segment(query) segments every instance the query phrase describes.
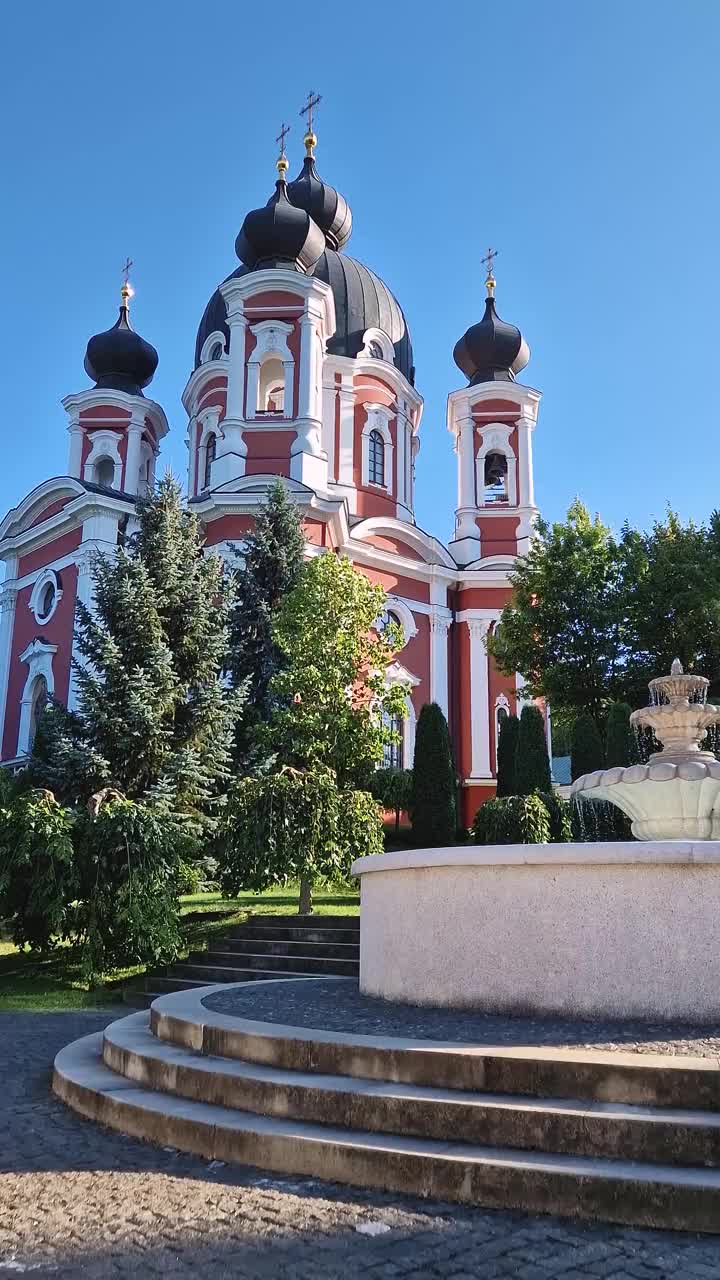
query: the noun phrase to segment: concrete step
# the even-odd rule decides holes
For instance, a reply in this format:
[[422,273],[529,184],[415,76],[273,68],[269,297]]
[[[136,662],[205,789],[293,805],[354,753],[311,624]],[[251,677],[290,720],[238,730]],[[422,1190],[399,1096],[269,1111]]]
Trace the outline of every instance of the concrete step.
[[308,973],[294,969],[252,967],[244,963],[247,957],[241,956],[229,964],[205,963],[205,956],[202,963],[190,963],[180,962],[172,966],[171,972],[174,977],[192,979],[194,984],[205,985],[293,978],[317,978],[318,973]]
[[150,1033],[148,1015],[140,1013],[112,1024],[104,1032],[103,1060],[111,1070],[150,1089],[253,1113],[357,1130],[469,1144],[676,1165],[716,1167],[720,1164],[720,1115],[705,1111],[677,1110],[561,1099],[546,1099],[395,1084],[265,1067],[217,1057],[205,1057],[160,1041]]
[[312,1070],[326,1074],[454,1089],[485,1090],[494,1094],[519,1094],[535,1097],[565,1098],[699,1110],[720,1111],[720,1070],[715,1059],[576,1050],[560,1047],[497,1047],[381,1037],[293,1028],[234,1017],[231,1025],[222,1023],[193,993],[158,998],[151,1007],[151,1029],[158,1038],[199,1051],[290,1070]]
[[301,943],[310,942],[331,944],[342,943],[359,945],[359,930],[343,929],[328,929],[321,927],[294,928],[287,926],[269,926],[244,924],[228,931],[227,937],[242,940],[249,940],[256,938],[281,942],[296,942]]
[[249,953],[284,956],[300,955],[325,959],[340,959],[359,960],[360,949],[358,943],[317,943],[305,939],[301,941],[272,939],[263,937],[239,938],[228,936],[213,941],[213,951]]
[[124,1134],[173,1146],[208,1158],[249,1164],[269,1170],[490,1207],[538,1211],[638,1225],[698,1231],[717,1231],[720,1226],[720,1171],[531,1152],[365,1132],[257,1115],[146,1089],[109,1069],[102,1060],[102,1033],[78,1040],[60,1052],[55,1061],[53,1087],[56,1094],[80,1113]]
[[200,963],[219,968],[232,968],[236,967],[293,973],[310,974],[318,976],[340,976],[357,977],[359,973],[359,960],[344,958],[321,958],[299,954],[276,954],[227,951],[214,947],[206,953],[196,953],[188,958],[187,963],[192,964]]
[[196,979],[170,976],[170,973],[159,973],[153,972],[145,975],[145,990],[149,993],[157,994],[187,991],[208,985],[205,981]]

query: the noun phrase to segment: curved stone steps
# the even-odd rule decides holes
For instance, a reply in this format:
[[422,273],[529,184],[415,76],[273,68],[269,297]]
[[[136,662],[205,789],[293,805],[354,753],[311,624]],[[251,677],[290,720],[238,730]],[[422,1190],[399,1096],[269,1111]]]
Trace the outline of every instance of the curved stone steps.
[[638,1225],[716,1232],[720,1225],[720,1172],[617,1161],[532,1153],[355,1131],[247,1113],[150,1090],[110,1070],[102,1060],[102,1034],[94,1034],[71,1044],[55,1059],[54,1086],[56,1094],[87,1117],[129,1135],[174,1146],[210,1159],[240,1162],[270,1170],[491,1207],[550,1212]]
[[150,1089],[252,1113],[355,1130],[516,1149],[655,1162],[666,1160],[671,1151],[673,1164],[717,1167],[720,1163],[720,1115],[709,1112],[665,1109],[554,1098],[550,1099],[380,1082],[340,1076],[285,1070],[218,1057],[200,1055],[159,1040],[151,1034],[145,1012],[111,1024],[104,1033],[103,1060],[111,1070]]
[[157,1038],[202,1053],[290,1070],[452,1089],[481,1090],[497,1094],[515,1094],[720,1112],[720,1069],[713,1059],[536,1047],[521,1048],[473,1046],[305,1029],[223,1015],[209,1010],[202,1003],[202,997],[211,993],[194,990],[155,1000],[150,1011],[150,1029]]

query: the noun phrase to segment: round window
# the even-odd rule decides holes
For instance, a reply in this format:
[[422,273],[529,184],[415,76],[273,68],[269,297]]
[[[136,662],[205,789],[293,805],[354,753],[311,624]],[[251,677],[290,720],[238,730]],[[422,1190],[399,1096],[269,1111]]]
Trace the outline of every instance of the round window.
[[40,600],[38,612],[41,620],[47,619],[52,611],[55,601],[56,589],[54,583],[48,582],[43,589]]

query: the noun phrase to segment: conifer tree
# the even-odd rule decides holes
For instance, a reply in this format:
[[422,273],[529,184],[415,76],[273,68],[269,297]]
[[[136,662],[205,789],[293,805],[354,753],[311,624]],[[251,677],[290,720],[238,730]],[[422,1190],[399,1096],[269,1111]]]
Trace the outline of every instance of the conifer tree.
[[611,705],[608,711],[606,734],[606,742],[605,761],[606,767],[627,767],[637,761],[637,750],[633,732],[630,724],[631,706],[623,701]]
[[445,846],[454,843],[456,831],[456,777],[453,765],[450,738],[446,719],[438,703],[424,704],[418,719],[416,730],[412,788],[410,805],[414,840],[421,847]]
[[523,707],[518,731],[515,764],[515,792],[519,795],[529,795],[536,791],[549,792],[552,788],[551,775],[544,720],[542,713],[537,706],[529,704]]
[[590,773],[605,767],[605,754],[602,739],[595,718],[589,714],[585,714],[578,717],[574,725],[571,754],[571,777],[573,781],[585,774]]
[[258,514],[253,530],[247,534],[241,546],[234,548],[238,564],[236,572],[236,596],[230,627],[229,667],[234,687],[247,689],[247,703],[242,721],[238,726],[235,745],[235,758],[246,764],[254,746],[258,725],[268,721],[278,698],[270,689],[272,679],[282,666],[283,656],[273,636],[273,618],[282,600],[297,583],[303,562],[305,546],[301,516],[281,480],[277,480],[269,490],[266,505]]
[[502,797],[516,794],[515,787],[515,771],[517,744],[520,722],[516,715],[508,715],[502,720],[497,745],[497,796]]
[[97,556],[93,566],[93,608],[78,602],[76,617],[77,662],[74,671],[79,703],[77,714],[54,705],[46,716],[37,737],[30,769],[32,778],[71,803],[86,799],[101,786],[112,786],[130,799],[154,799],[188,818],[196,832],[207,822],[214,800],[230,775],[232,737],[243,698],[225,687],[222,679],[232,595],[218,556],[203,554],[203,540],[196,518],[184,510],[178,484],[168,474],[153,494],[138,505],[138,532],[114,556]]

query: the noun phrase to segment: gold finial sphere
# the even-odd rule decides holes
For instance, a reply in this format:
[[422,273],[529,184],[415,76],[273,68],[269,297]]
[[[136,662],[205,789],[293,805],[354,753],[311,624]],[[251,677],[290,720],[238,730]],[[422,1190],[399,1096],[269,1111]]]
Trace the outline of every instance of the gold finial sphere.
[[277,160],[276,165],[277,171],[283,179],[289,167],[289,163],[284,153]]
[[494,297],[495,295],[496,281],[492,273],[489,273],[486,279],[485,283],[488,297]]
[[129,300],[133,295],[134,292],[127,279],[125,280],[121,288],[121,305],[127,308],[129,304]]
[[317,136],[312,130],[308,130],[304,138],[304,142],[307,155],[312,157],[314,154],[314,149],[317,144]]

